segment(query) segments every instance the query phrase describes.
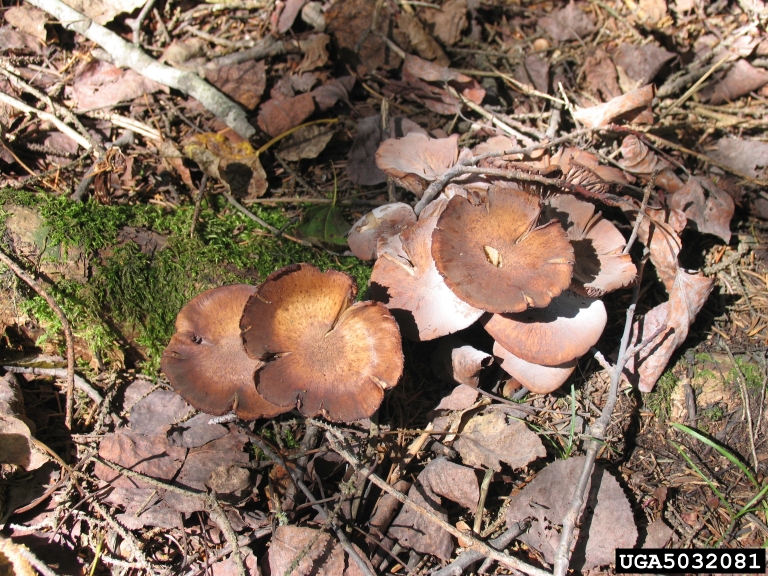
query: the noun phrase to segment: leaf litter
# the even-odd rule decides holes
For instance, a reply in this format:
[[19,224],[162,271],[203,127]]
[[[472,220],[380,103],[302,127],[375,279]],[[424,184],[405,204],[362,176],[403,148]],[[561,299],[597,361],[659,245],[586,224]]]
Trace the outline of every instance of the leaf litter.
[[[762,448],[749,445],[764,429],[759,351],[767,335],[761,197],[767,162],[762,141],[765,35],[744,5],[706,7],[649,0],[613,7],[581,2],[515,7],[447,0],[436,5],[290,1],[259,11],[224,5],[148,10],[129,4],[72,1],[73,8],[116,30],[127,25],[144,51],[196,75],[243,108],[254,135],[247,142],[224,115],[153,80],[52,43],[64,33],[58,19],[26,5],[8,9],[0,32],[3,67],[0,120],[7,131],[0,152],[4,182],[62,204],[42,205],[17,197],[3,207],[7,248],[33,272],[49,279],[77,330],[76,350],[92,362],[89,377],[109,400],[102,407],[76,396],[73,463],[94,455],[99,460],[70,474],[42,445],[62,454],[59,391],[45,374],[5,375],[4,442],[3,478],[13,479],[6,497],[12,536],[51,539],[56,550],[78,550],[101,574],[126,561],[148,572],[207,568],[214,574],[287,573],[350,574],[459,569],[470,534],[485,540],[529,516],[536,520],[509,551],[516,561],[551,563],[579,471],[599,407],[611,402],[606,377],[589,357],[615,362],[625,312],[637,291],[619,400],[592,478],[601,485],[578,517],[571,568],[581,572],[609,564],[616,545],[758,545],[761,527],[750,519],[731,517],[668,441],[697,455],[718,484],[737,487],[725,497],[747,500],[756,493],[693,441],[665,427],[664,414],[707,432],[757,467]],[[213,251],[215,284],[257,283],[278,270],[264,268],[263,241],[289,265],[324,255],[328,267],[349,269],[358,280],[361,299],[377,298],[400,322],[407,367],[399,385],[387,393],[375,419],[329,427],[290,414],[246,424],[197,413],[173,391],[123,371],[122,361],[155,377],[151,348],[107,309],[86,317],[69,280],[85,286],[102,277],[102,267],[135,251],[148,267],[164,253],[178,257],[190,236],[196,250]],[[541,212],[525,235],[542,226],[562,227],[574,250],[569,290],[606,308],[607,322],[576,347],[561,345],[559,356],[517,346],[488,330],[486,304],[463,290],[434,259],[444,246],[449,203],[480,207],[527,195]],[[72,132],[105,148],[115,141],[127,156],[126,176],[105,178],[87,194],[117,210],[147,210],[117,232],[100,232],[111,246],[93,259],[65,234],[37,236],[37,230],[81,210],[95,224],[112,216],[66,200],[97,158],[75,161],[82,149]],[[59,350],[58,325],[36,305],[3,276],[0,354]],[[561,338],[548,319],[579,323],[579,315],[552,293],[553,304],[512,318],[519,331]],[[362,253],[375,260],[370,295],[364,284],[372,270],[343,251],[354,244],[348,225],[377,231]],[[118,354],[85,353],[95,340],[84,325],[106,317]],[[202,174],[272,226],[250,224],[203,186]],[[482,264],[499,270],[513,266],[501,243],[480,245]],[[406,206],[412,218],[382,230],[374,205]],[[562,217],[559,196],[588,204],[584,217]],[[193,277],[193,296],[209,287],[184,263],[172,275]],[[698,358],[725,346],[736,356],[713,365]],[[368,483],[378,477],[408,496],[406,503]],[[319,247],[297,257],[294,233]],[[545,393],[524,395],[537,387],[554,372],[557,380]],[[258,391],[260,371],[237,385]],[[660,477],[677,488],[669,498],[658,491]],[[616,229],[610,242],[598,236],[607,224]],[[405,292],[419,281],[428,284],[418,295]],[[86,504],[72,511],[80,489]],[[188,334],[195,345],[210,334]],[[300,127],[312,119],[337,121]],[[529,148],[562,137],[556,145]]]

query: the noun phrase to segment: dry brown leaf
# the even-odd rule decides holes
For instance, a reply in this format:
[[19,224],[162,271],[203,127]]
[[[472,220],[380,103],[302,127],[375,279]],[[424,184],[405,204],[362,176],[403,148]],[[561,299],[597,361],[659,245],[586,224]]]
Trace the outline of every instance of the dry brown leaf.
[[67,86],[64,93],[73,99],[79,109],[104,108],[126,101],[131,101],[145,94],[150,94],[160,91],[169,92],[168,88],[139,74],[133,70],[125,70],[103,61],[93,61],[86,65],[76,76],[71,87]]
[[291,28],[296,18],[308,0],[287,0],[279,16],[277,30],[281,34],[283,34]]
[[321,111],[325,111],[332,107],[340,100],[352,107],[351,103],[349,99],[349,93],[355,85],[355,76],[343,76],[341,77],[332,79],[316,89],[312,90],[311,94]]
[[432,31],[436,37],[440,39],[445,45],[451,46],[458,42],[461,38],[461,34],[468,24],[467,16],[468,4],[467,0],[446,0],[439,9],[425,8],[422,12],[424,21],[432,25]]
[[652,309],[644,317],[633,324],[630,347],[653,336],[661,327],[667,327],[651,343],[629,360],[622,374],[630,383],[637,386],[643,392],[650,392],[663,372],[675,350],[685,341],[692,323],[708,298],[714,283],[713,279],[705,277],[702,273],[692,274],[679,267],[670,291],[669,300]]
[[628,117],[650,105],[655,95],[655,86],[647,85],[612,99],[602,104],[587,108],[578,108],[572,116],[588,128],[594,128],[604,126],[617,121],[622,117]]
[[315,34],[304,40],[300,41],[300,46],[304,54],[304,58],[297,68],[297,73],[301,73],[319,68],[323,66],[328,62],[329,56],[327,45],[330,41],[330,36],[326,34]]
[[432,61],[441,66],[449,66],[450,60],[440,45],[424,28],[421,22],[416,15],[410,14],[403,12],[398,18],[398,27],[406,33],[412,46],[420,57]]
[[623,159],[618,162],[626,171],[641,177],[644,181],[648,181],[653,173],[658,171],[655,184],[670,193],[674,192],[682,188],[683,183],[674,173],[670,163],[652,150],[641,140],[636,135],[628,135],[622,142],[621,150]]
[[[214,178],[218,179],[228,186],[232,195],[247,204],[264,194],[267,189],[266,175],[254,148],[246,141],[234,143],[222,135],[213,133],[203,133],[194,135],[185,142],[183,149],[186,156],[196,162],[205,173]],[[311,95],[302,95],[308,97],[311,101]]]
[[172,424],[180,421],[194,409],[182,399],[176,392],[169,390],[156,390],[133,405],[130,412],[130,429],[135,433],[146,435],[163,434],[169,430]]
[[508,419],[502,411],[490,410],[472,417],[465,425],[454,445],[455,449],[461,454],[463,462],[469,466],[490,468],[497,471],[501,470],[500,462],[504,462],[514,469],[522,468],[535,459],[547,455],[544,447],[537,435],[528,429],[524,423],[517,419]]
[[630,81],[632,85],[626,87],[631,90],[651,82],[667,61],[673,58],[675,54],[671,53],[654,43],[639,45],[622,43],[612,55],[616,67],[621,69],[626,79]]
[[[635,545],[638,534],[634,521],[632,509],[620,484],[602,465],[597,463],[585,493],[585,505],[576,528],[572,555],[569,567],[578,571],[584,571],[615,562],[615,548],[629,548]],[[573,457],[566,460],[555,461],[538,474],[524,489],[511,497],[506,516],[507,525],[511,526],[527,518],[533,518],[534,522],[529,530],[520,536],[520,540],[542,553],[546,562],[552,564],[561,535],[561,525],[569,507],[584,464],[585,457]]]
[[442,398],[440,402],[435,408],[435,410],[440,410],[463,411],[468,409],[474,405],[478,397],[479,393],[476,387],[472,387],[464,384],[460,384],[454,388],[450,394]]
[[75,10],[84,14],[97,23],[103,26],[111,21],[117,16],[121,14],[129,14],[139,9],[145,4],[145,0],[67,0],[66,4]]
[[575,3],[571,1],[565,8],[553,12],[548,16],[539,18],[538,25],[544,29],[555,41],[582,40],[597,29],[591,18],[583,11],[577,7]]
[[538,54],[531,54],[525,58],[524,64],[525,70],[532,83],[533,87],[538,91],[545,94],[549,92],[549,64],[547,60]]
[[706,153],[711,157],[736,171],[754,178],[768,179],[768,143],[759,141],[739,139],[728,137],[723,137],[714,143],[714,148]]
[[[27,52],[34,54],[40,53],[42,47],[40,42],[33,36],[18,30],[9,25],[0,27],[0,53],[5,53],[10,51]],[[8,83],[8,90],[4,86],[0,86],[4,93],[9,94],[13,94]]]
[[[268,554],[270,571],[273,576],[282,575],[289,571],[294,576],[362,576],[362,572],[355,562],[349,558],[336,538],[332,538],[327,532],[305,527],[285,525],[277,528],[272,538]],[[363,553],[353,544],[359,556],[364,559],[372,572],[373,569]],[[296,566],[293,562],[304,553]]]
[[479,502],[480,490],[476,473],[473,469],[451,462],[445,458],[439,457],[428,463],[418,477],[418,481],[425,489],[459,504],[474,513]]
[[[10,372],[0,379],[0,464],[9,464],[18,466],[28,471],[37,470],[50,459],[34,444],[33,436],[35,429],[34,423],[26,417],[23,398],[19,384],[15,375]],[[1,517],[4,511],[0,511]]]
[[[211,424],[209,423],[213,416],[209,414],[200,413],[189,419],[175,425],[168,431],[168,437],[171,444],[175,446],[179,446],[189,448],[196,448],[218,439],[228,434],[227,428],[220,424]],[[132,412],[131,419],[132,429],[135,425]]]
[[46,29],[47,18],[45,12],[37,8],[27,5],[9,7],[3,14],[5,21],[19,30],[36,38],[45,44],[49,35]]
[[670,208],[684,212],[689,222],[693,222],[699,232],[713,234],[722,238],[727,244],[731,237],[730,222],[735,210],[735,203],[729,194],[718,187],[709,178],[691,176],[683,188],[667,196],[667,204]]
[[714,105],[730,102],[753,91],[758,89],[768,83],[768,71],[754,67],[747,61],[739,58],[719,81],[701,91],[702,99]]
[[304,93],[294,97],[283,100],[271,99],[261,105],[258,115],[258,123],[260,128],[270,136],[274,137],[300,124],[315,112],[315,101],[311,94]]
[[[687,220],[684,213],[678,210],[664,210],[646,209],[647,217],[643,218],[638,229],[638,238],[649,248],[651,260],[655,267],[658,275],[668,292],[672,289],[679,269],[678,256],[682,246],[679,234],[685,227]],[[636,215],[636,211],[630,211],[626,213],[630,221],[634,222]]]
[[284,160],[291,161],[297,161],[301,159],[307,159],[316,158],[325,148],[332,138],[335,132],[334,129],[326,124],[316,124],[301,128],[284,139],[278,148],[279,154]]
[[599,94],[604,102],[616,97],[621,96],[622,92],[617,81],[617,71],[614,64],[603,49],[599,47],[589,56],[585,59],[584,66],[584,73],[588,88],[595,95]]
[[216,87],[249,110],[254,110],[260,101],[266,87],[266,69],[264,61],[249,60],[245,62],[206,71],[206,79]]
[[667,7],[666,0],[639,0],[637,7],[632,16],[636,21],[649,27],[654,27],[665,21],[667,14]]

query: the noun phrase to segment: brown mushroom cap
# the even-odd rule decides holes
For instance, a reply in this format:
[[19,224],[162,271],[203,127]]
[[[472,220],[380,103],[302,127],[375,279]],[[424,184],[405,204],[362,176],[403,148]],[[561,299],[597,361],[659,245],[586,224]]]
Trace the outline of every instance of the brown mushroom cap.
[[254,378],[255,371],[263,364],[258,360],[250,357],[244,349],[240,333],[240,318],[247,301],[256,290],[253,286],[239,284],[216,288],[202,293],[185,305],[176,318],[176,330],[162,356],[161,368],[174,388],[189,404],[208,414],[220,415],[232,410],[241,418],[250,420],[265,417],[271,417],[287,411],[284,407],[278,406],[267,401],[257,393]]
[[416,223],[416,216],[411,206],[404,203],[392,203],[375,208],[366,214],[353,225],[348,236],[348,242],[350,249],[355,256],[362,260],[370,260],[377,257],[377,244],[380,239],[385,239],[398,234]]
[[348,275],[334,271],[321,272],[310,264],[298,264],[279,270],[268,277],[246,304],[240,324],[245,348],[249,355],[266,362],[257,374],[257,389],[264,397],[281,406],[296,406],[304,414],[310,416],[320,413],[334,421],[353,421],[370,416],[380,405],[385,389],[396,385],[403,370],[403,357],[400,334],[396,323],[386,308],[376,302],[360,302],[352,304],[357,290],[353,280]]
[[577,358],[557,366],[546,366],[528,362],[514,355],[496,342],[493,349],[494,355],[499,358],[502,368],[532,392],[544,394],[552,392],[564,384],[575,369],[578,362]]
[[458,134],[445,138],[435,139],[417,132],[412,132],[402,138],[384,140],[379,147],[375,157],[377,166],[398,184],[420,197],[428,185],[456,163],[459,157]]
[[483,311],[471,306],[457,297],[446,285],[436,268],[431,249],[432,237],[437,221],[437,217],[421,218],[415,226],[400,234],[401,246],[397,247],[390,243],[389,249],[382,252],[373,269],[371,279],[370,294],[373,299],[385,304],[396,318],[404,336],[409,339],[419,341],[431,340],[457,331],[467,327],[479,319]]
[[486,331],[504,348],[525,361],[550,366],[558,365],[583,356],[599,339],[607,322],[607,315],[603,301],[566,291],[555,299],[545,308],[532,308],[517,314],[494,314],[485,325]]
[[454,196],[440,216],[432,240],[432,252],[437,268],[449,286],[457,296],[474,307],[495,313],[520,312],[531,306],[544,307],[570,285],[574,258],[574,251],[559,222],[555,221],[535,227],[540,211],[539,198],[522,191],[492,186],[484,198]]
[[637,272],[630,255],[621,253],[627,241],[615,226],[596,212],[593,204],[578,199],[571,195],[563,194],[550,197],[543,211],[544,218],[557,218],[563,226],[574,247],[575,261],[573,272],[573,289],[593,297],[597,297],[628,285],[634,280]]

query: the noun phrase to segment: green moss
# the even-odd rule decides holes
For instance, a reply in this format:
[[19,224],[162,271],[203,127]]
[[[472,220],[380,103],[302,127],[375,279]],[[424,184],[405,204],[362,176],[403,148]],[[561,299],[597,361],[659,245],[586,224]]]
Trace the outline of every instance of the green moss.
[[665,421],[669,416],[671,408],[671,396],[678,382],[671,370],[666,370],[659,379],[653,391],[649,393],[645,396],[645,406],[654,413],[660,420]]
[[[222,198],[214,197],[212,205],[203,203],[194,238],[189,237],[193,207],[181,207],[170,211],[154,206],[104,206],[94,202],[74,203],[65,198],[8,190],[0,191],[0,205],[19,204],[37,209],[49,228],[48,243],[80,247],[91,262],[91,275],[85,284],[67,281],[58,282],[51,292],[64,309],[76,335],[84,339],[93,352],[106,356],[121,340],[134,342],[146,357],[145,370],[157,371],[162,351],[173,333],[175,317],[182,306],[197,294],[212,287],[239,282],[255,284],[282,266],[308,261],[322,270],[331,268],[347,272],[356,280],[362,294],[370,278],[371,266],[353,257],[340,257],[281,238],[266,235],[256,223],[230,208]],[[118,232],[123,226],[143,227],[166,236],[168,246],[151,254],[143,253],[138,245],[132,242],[116,246]],[[50,336],[58,333],[61,327],[58,318],[39,297],[31,297],[24,305],[25,310],[40,322]],[[290,220],[281,209],[256,206],[251,211],[277,228],[290,230]]]
[[[759,391],[764,384],[764,378],[760,367],[753,363],[749,362],[742,357],[735,357],[736,364],[743,375],[748,389],[755,391]],[[738,370],[734,367],[729,372],[726,379],[731,382],[738,382],[739,376]]]

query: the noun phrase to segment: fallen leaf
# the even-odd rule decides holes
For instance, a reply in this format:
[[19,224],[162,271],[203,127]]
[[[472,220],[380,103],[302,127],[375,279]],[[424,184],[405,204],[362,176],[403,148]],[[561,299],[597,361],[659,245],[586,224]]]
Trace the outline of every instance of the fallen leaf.
[[287,0],[283,8],[278,21],[278,25],[277,29],[280,34],[284,34],[286,32],[292,27],[295,20],[298,15],[308,0]]
[[644,181],[648,181],[653,173],[658,172],[655,184],[668,192],[674,192],[683,187],[683,183],[674,173],[670,163],[652,150],[641,140],[636,135],[628,135],[622,142],[621,151],[623,158],[619,163],[623,169],[631,173],[642,177]]
[[477,388],[463,384],[458,384],[449,395],[442,398],[440,402],[435,408],[435,410],[440,410],[463,411],[468,409],[474,405],[479,394]]
[[675,350],[683,344],[697,315],[707,300],[714,284],[714,280],[700,273],[692,274],[679,268],[674,283],[670,290],[669,300],[655,307],[641,319],[633,323],[630,347],[646,340],[662,327],[666,327],[662,333],[655,337],[653,341],[629,360],[623,372],[624,377],[643,392],[650,392],[663,372]]
[[434,374],[444,382],[463,384],[476,389],[479,384],[480,376],[482,371],[494,362],[493,356],[477,349],[467,344],[456,336],[448,336],[441,339],[437,347],[433,352],[431,358],[431,366]]
[[416,15],[404,12],[399,15],[397,20],[398,26],[408,37],[412,47],[421,58],[432,61],[441,66],[449,66],[450,60],[443,50],[439,43],[427,32],[419,19]]
[[346,221],[339,207],[334,204],[314,206],[306,210],[302,222],[296,230],[305,238],[317,244],[347,245],[346,235],[351,227],[350,223]]
[[205,71],[207,80],[226,94],[249,110],[254,110],[260,101],[266,87],[266,67],[264,61],[251,60],[241,63]]
[[[340,61],[345,62],[356,68],[360,75],[372,72],[378,68],[389,70],[400,66],[402,59],[391,49],[380,35],[391,38],[395,43],[403,48],[407,48],[407,37],[399,30],[391,31],[392,8],[386,4],[382,5],[378,11],[377,24],[375,30],[370,30],[376,10],[376,5],[368,0],[347,0],[343,2],[335,2],[325,13],[326,28],[333,37],[337,47]],[[364,38],[359,47],[360,38]]]
[[260,128],[270,136],[275,137],[300,124],[315,112],[315,102],[311,94],[305,93],[294,97],[278,101],[273,98],[262,104],[258,114],[258,123]]
[[[268,556],[271,574],[276,576],[288,573],[296,576],[363,576],[362,572],[355,562],[345,553],[337,539],[326,532],[306,527],[285,525],[277,527],[271,540]],[[352,545],[373,573],[373,568],[367,560],[365,554],[353,544]]]
[[571,0],[565,8],[553,12],[548,16],[539,18],[538,25],[544,29],[555,41],[582,40],[597,29],[591,18],[583,11],[577,7],[575,3]]
[[[28,52],[34,54],[38,54],[42,47],[40,42],[33,36],[14,28],[9,25],[0,27],[0,53],[10,52],[8,51]],[[3,92],[7,94],[14,94],[12,92],[3,88]]]
[[[209,423],[213,416],[201,413],[189,419],[174,425],[168,432],[169,441],[171,445],[189,448],[196,448],[218,439],[228,434],[227,428],[220,424],[211,424]],[[132,415],[131,427],[135,426]]]
[[[425,554],[431,554],[443,560],[449,560],[453,552],[454,546],[452,535],[439,527],[431,520],[418,513],[406,503],[388,530],[389,536],[403,546]],[[448,517],[446,510],[441,505],[440,497],[424,487],[413,485],[408,492],[408,497],[416,504],[431,511],[442,520],[447,521]]]
[[[638,237],[648,248],[650,252],[650,257],[660,279],[665,286],[669,293],[676,279],[679,268],[678,257],[682,244],[678,234],[684,229],[687,220],[684,214],[678,210],[666,210],[646,209],[646,213],[650,218],[643,218],[638,228]],[[633,210],[626,213],[630,221],[634,222],[637,213]]]
[[46,29],[47,18],[45,12],[37,8],[26,5],[9,7],[3,14],[6,22],[19,30],[36,38],[44,43],[47,42],[48,32]]
[[626,78],[631,81],[632,85],[626,87],[631,90],[650,83],[665,64],[676,55],[653,43],[638,45],[626,43],[622,43],[612,55],[616,67],[621,69]]
[[131,69],[124,70],[104,61],[91,61],[73,79],[71,89],[68,85],[64,92],[74,99],[78,109],[105,108],[126,101],[131,101],[145,94],[150,94],[160,91],[169,92],[168,88],[139,74]]
[[330,36],[326,34],[314,34],[307,39],[300,41],[300,46],[305,56],[297,68],[298,73],[309,71],[322,67],[328,62],[329,54],[328,55],[327,45],[330,41]]
[[474,416],[466,423],[454,445],[455,449],[461,454],[463,462],[469,466],[490,468],[497,471],[501,470],[500,462],[504,462],[514,469],[522,468],[537,458],[547,455],[544,447],[537,435],[528,429],[524,422],[514,419],[507,421],[507,417],[502,411],[490,410]]
[[306,126],[292,133],[283,140],[278,148],[280,156],[285,160],[290,161],[297,161],[301,159],[307,159],[316,158],[325,148],[330,141],[334,134],[334,129],[326,124],[313,124],[315,125]]
[[649,27],[654,27],[664,20],[667,15],[667,9],[666,0],[639,0],[639,4],[636,4],[636,8],[632,15],[636,21]]
[[[0,464],[9,464],[18,466],[28,471],[36,470],[45,464],[49,458],[35,444],[34,439],[35,425],[25,414],[23,397],[19,383],[15,375],[10,372],[0,379]],[[4,509],[0,514],[4,513]]]
[[525,58],[524,66],[528,76],[531,80],[533,87],[538,91],[545,94],[549,92],[549,62],[538,54],[531,54]]
[[475,512],[479,501],[480,491],[477,475],[473,469],[451,462],[442,456],[430,461],[418,476],[418,481],[424,489],[455,502],[468,509],[471,514]]
[[[638,535],[631,506],[620,484],[599,462],[590,479],[585,494],[585,502],[574,533],[573,553],[568,567],[581,572],[615,562],[615,548],[630,548],[635,545]],[[561,535],[561,525],[568,510],[585,461],[585,457],[572,457],[566,460],[555,461],[542,470],[525,488],[510,498],[506,518],[508,528],[529,517],[534,519],[530,529],[519,537],[521,541],[538,550],[549,564],[553,563]]]
[[757,90],[768,83],[768,71],[754,67],[747,61],[743,59],[738,59],[721,79],[700,92],[702,99],[714,105],[730,102],[753,91]]
[[172,424],[180,421],[194,409],[188,404],[175,391],[159,389],[138,401],[130,410],[130,426],[132,431],[138,434],[150,435],[166,433]]
[[642,547],[650,549],[657,549],[664,548],[672,537],[674,532],[671,528],[670,529],[660,517],[648,525],[646,531],[646,537]]
[[232,195],[248,204],[265,193],[268,186],[265,173],[258,156],[249,142],[245,141],[234,143],[221,134],[209,133],[202,133],[194,135],[185,142],[183,149],[185,156],[195,161],[206,174],[221,181],[228,186]]
[[617,81],[617,72],[616,67],[603,49],[599,47],[590,56],[586,57],[584,64],[584,73],[587,84],[591,92],[596,95],[599,94],[604,102],[621,95],[622,91]]
[[[358,121],[356,137],[349,151],[347,166],[347,175],[354,184],[371,186],[387,181],[387,175],[376,166],[375,156],[383,137],[381,123],[381,116],[377,114]],[[426,131],[414,122],[406,118],[394,117],[390,119],[390,138],[400,138],[411,132],[419,132],[427,136]]]
[[439,9],[425,8],[422,12],[424,21],[432,25],[432,31],[436,37],[440,39],[445,45],[451,46],[457,43],[461,38],[462,32],[467,26],[468,22],[467,18],[468,0],[446,0]]
[[334,106],[340,99],[350,107],[352,106],[349,98],[349,93],[355,85],[355,76],[341,76],[343,77],[333,79],[312,91],[311,94],[321,111],[327,110]]
[[103,26],[111,21],[117,16],[121,14],[129,14],[139,9],[145,4],[145,0],[68,0],[66,4],[71,8],[86,15],[95,22]]
[[579,108],[573,114],[574,118],[589,128],[601,127],[617,121],[620,117],[642,109],[651,104],[655,94],[655,86],[647,85],[612,99],[602,104],[587,108]]
[[715,142],[714,149],[708,151],[707,155],[736,171],[751,177],[764,179],[768,177],[768,143],[764,142],[724,137]]
[[693,222],[699,232],[713,234],[723,239],[727,244],[731,239],[730,222],[735,210],[735,205],[732,197],[707,178],[691,176],[683,187],[674,193],[667,196],[667,204],[670,208],[684,212],[689,222]]
[[[234,560],[230,557],[211,564],[210,568],[212,572],[212,576],[240,576],[239,570]],[[246,573],[250,576],[261,576],[261,572],[258,565],[258,560],[251,548],[244,546],[240,546],[240,549],[246,569]]]
[[[481,103],[485,96],[485,91],[476,80],[457,71],[428,61],[413,55],[407,55],[403,64],[402,75],[404,81],[421,89],[418,95],[428,109],[441,114],[455,114],[459,108],[458,104],[453,96],[441,86],[447,84],[453,88],[465,98],[477,104]],[[431,82],[440,85],[427,84]]]

